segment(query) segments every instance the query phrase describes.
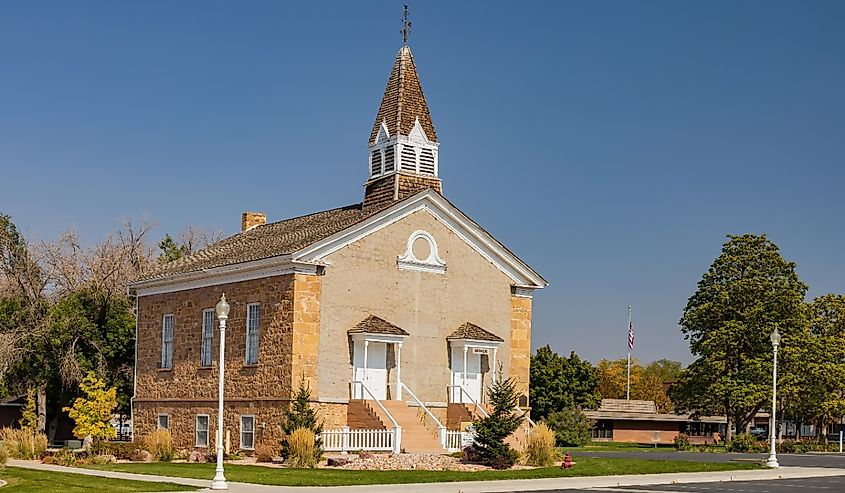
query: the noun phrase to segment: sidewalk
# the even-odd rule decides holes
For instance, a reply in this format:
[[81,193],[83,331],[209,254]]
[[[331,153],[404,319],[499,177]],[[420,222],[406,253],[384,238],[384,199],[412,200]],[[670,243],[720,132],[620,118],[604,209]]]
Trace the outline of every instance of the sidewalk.
[[[393,493],[400,489],[405,493],[491,493],[521,491],[538,491],[560,489],[606,488],[610,487],[712,482],[793,479],[813,477],[845,476],[845,469],[801,467],[781,467],[783,468],[751,471],[739,471],[603,476],[491,481],[413,484],[368,485],[336,487],[292,487],[260,485],[244,483],[229,483],[229,492],[234,493],[268,492],[285,493],[312,493],[316,492],[339,493]],[[29,461],[9,460],[9,466],[33,469],[82,474],[120,479],[160,482],[168,482],[198,487],[205,490],[212,479],[203,480],[64,467]]]

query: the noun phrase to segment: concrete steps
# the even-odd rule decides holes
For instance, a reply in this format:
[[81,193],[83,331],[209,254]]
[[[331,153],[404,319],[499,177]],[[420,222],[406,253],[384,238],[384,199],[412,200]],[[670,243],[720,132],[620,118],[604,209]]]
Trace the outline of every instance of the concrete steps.
[[[426,416],[425,411],[420,408],[411,408],[404,401],[387,400],[381,402],[402,429],[402,449],[408,453],[446,453],[446,450],[442,447],[436,434],[436,430],[430,430],[425,426]],[[380,420],[389,426],[390,421],[376,404],[372,403],[372,407]]]
[[347,426],[352,429],[387,429],[386,423],[389,423],[389,420],[383,420],[375,412],[371,404],[374,406],[376,404],[361,400],[350,400],[347,409]]

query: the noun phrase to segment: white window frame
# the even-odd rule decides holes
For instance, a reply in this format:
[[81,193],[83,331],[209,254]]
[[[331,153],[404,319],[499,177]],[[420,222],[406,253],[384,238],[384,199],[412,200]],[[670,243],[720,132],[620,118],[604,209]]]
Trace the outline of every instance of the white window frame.
[[[170,416],[170,414],[166,413],[158,413],[157,416],[156,424],[157,430],[169,430]],[[167,422],[167,426],[163,427],[161,425],[161,418],[165,418]]]
[[[257,365],[259,360],[260,340],[260,302],[246,304],[246,340],[244,360],[244,365]],[[255,334],[254,338],[255,342],[255,346],[253,349],[250,327],[253,322],[253,318],[251,315],[253,306],[256,311],[257,319],[254,324],[254,330]],[[253,362],[250,357],[250,356],[254,349],[255,357]]]
[[[208,414],[197,414],[195,418],[195,448],[208,448],[210,441],[210,431],[211,427],[210,418]],[[200,430],[199,426],[200,418],[205,418],[206,422],[205,437],[205,442],[204,444],[200,442],[199,437]]]
[[[172,369],[173,365],[174,342],[175,322],[175,314],[164,314],[162,320],[161,358],[161,369]],[[168,336],[167,325],[168,317],[170,320],[170,327],[169,338]]]
[[[240,415],[240,428],[239,441],[240,449],[245,450],[254,450],[255,446],[255,438],[256,422],[255,415]],[[247,418],[252,419],[252,432],[245,432],[251,434],[252,442],[252,446],[248,447],[244,446],[244,419]]]
[[[205,309],[202,313],[201,340],[200,355],[200,367],[206,368],[212,366],[214,361],[213,356],[214,326],[214,321],[215,313],[214,309]],[[206,326],[206,321],[209,321],[209,327]]]

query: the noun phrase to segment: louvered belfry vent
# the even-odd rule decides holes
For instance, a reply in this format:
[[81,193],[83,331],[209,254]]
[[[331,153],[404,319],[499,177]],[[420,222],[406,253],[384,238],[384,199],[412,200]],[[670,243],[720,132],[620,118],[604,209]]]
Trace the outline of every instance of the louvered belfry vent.
[[419,174],[432,175],[432,176],[436,175],[435,166],[435,158],[433,150],[429,149],[422,149],[419,159]]
[[402,147],[401,156],[401,171],[417,172],[416,157],[416,152],[414,148],[406,145]]
[[376,176],[382,173],[382,165],[381,150],[377,149],[372,151],[371,156],[371,175]]
[[384,149],[384,173],[386,174],[395,171],[395,153],[394,148],[395,147],[391,146]]
[[369,163],[368,178],[365,184],[364,207],[374,206],[381,207],[429,189],[442,193],[442,186],[439,176],[439,144],[426,99],[422,90],[412,53],[408,46],[403,46],[397,54],[369,139]]

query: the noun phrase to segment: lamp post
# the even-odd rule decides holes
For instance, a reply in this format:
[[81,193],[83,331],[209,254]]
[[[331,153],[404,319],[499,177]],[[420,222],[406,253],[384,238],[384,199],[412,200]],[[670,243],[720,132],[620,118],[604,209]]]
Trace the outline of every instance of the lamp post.
[[770,454],[766,464],[769,467],[778,469],[779,465],[776,454],[776,437],[775,433],[776,419],[776,400],[777,378],[777,353],[781,337],[776,327],[770,338],[773,349],[773,373],[772,396],[772,406],[770,432]]
[[219,358],[218,364],[219,368],[218,395],[217,434],[216,461],[216,466],[215,475],[210,487],[213,490],[228,490],[228,485],[224,474],[223,459],[224,450],[223,437],[223,403],[224,381],[225,343],[225,333],[226,323],[230,309],[230,305],[226,302],[225,293],[223,293],[215,308],[220,327]]

